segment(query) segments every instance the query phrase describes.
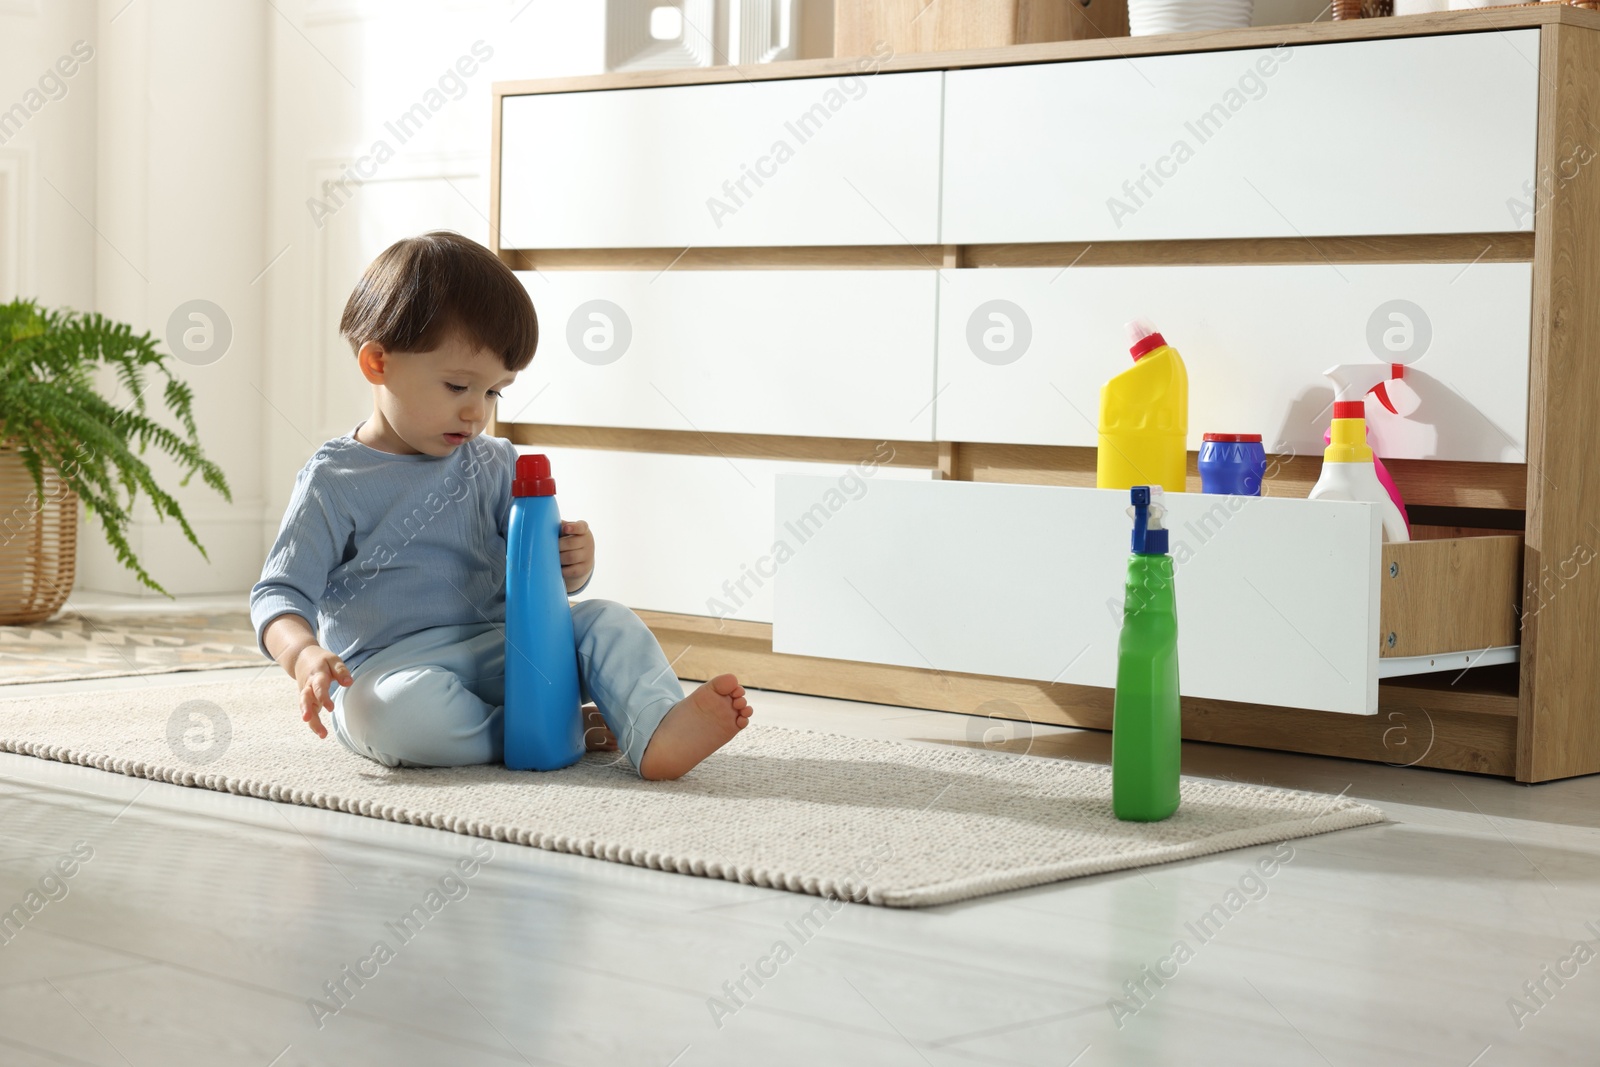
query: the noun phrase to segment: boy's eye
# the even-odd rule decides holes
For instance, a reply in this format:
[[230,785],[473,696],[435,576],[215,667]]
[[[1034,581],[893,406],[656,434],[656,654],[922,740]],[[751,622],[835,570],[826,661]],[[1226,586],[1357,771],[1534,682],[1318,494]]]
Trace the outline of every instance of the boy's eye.
[[[468,388],[467,386],[450,384],[447,383],[447,387],[454,392],[463,392]],[[497,397],[501,397],[504,395],[498,391],[490,390],[489,394]]]

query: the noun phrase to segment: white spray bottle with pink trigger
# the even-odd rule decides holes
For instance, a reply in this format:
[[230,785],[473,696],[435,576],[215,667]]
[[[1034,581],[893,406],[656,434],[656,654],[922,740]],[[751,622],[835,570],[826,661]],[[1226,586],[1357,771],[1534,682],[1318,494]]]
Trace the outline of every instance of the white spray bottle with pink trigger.
[[[1401,492],[1382,461],[1381,453],[1395,454],[1395,449],[1409,447],[1426,455],[1433,445],[1432,428],[1412,422],[1409,418],[1421,406],[1421,398],[1404,378],[1405,364],[1394,363],[1381,365],[1369,364],[1338,365],[1324,372],[1334,383],[1336,400],[1375,398],[1379,404],[1365,406],[1366,442],[1374,451],[1374,466],[1378,479],[1394,503],[1409,533],[1409,518]],[[1324,435],[1325,446],[1330,439],[1331,427]]]
[[1416,410],[1421,401],[1403,380],[1403,366],[1396,364],[1353,364],[1333,366],[1323,373],[1335,384],[1334,418],[1324,440],[1328,442],[1321,476],[1309,495],[1311,499],[1365,500],[1380,506],[1384,541],[1409,541],[1409,524],[1399,490],[1370,446],[1366,418],[1365,396],[1372,393],[1387,410],[1402,417]]

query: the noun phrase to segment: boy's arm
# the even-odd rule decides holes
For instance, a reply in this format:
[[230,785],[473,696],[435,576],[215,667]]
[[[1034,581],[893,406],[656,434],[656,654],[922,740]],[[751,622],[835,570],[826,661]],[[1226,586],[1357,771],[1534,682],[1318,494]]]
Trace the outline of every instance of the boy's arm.
[[269,622],[263,634],[263,643],[269,656],[277,662],[291,677],[295,677],[294,664],[300,653],[307,647],[317,644],[317,637],[305,618],[293,612],[283,612]]
[[[320,717],[323,711],[334,712],[335,706],[330,694],[333,682],[348,687],[354,685],[353,675],[337,655],[321,648],[308,622],[301,615],[286,611],[270,621],[263,635],[263,642],[279,664],[295,681],[300,690],[302,718],[319,738],[327,739],[328,732]],[[307,659],[307,652],[312,649],[317,650]]]
[[310,620],[317,618],[317,604],[325,592],[331,572],[337,567],[344,539],[349,536],[348,524],[337,520],[316,483],[311,465],[300,471],[275,542],[263,567],[262,576],[250,592],[250,610],[257,632],[259,649],[293,676],[295,659],[304,648],[318,642]]

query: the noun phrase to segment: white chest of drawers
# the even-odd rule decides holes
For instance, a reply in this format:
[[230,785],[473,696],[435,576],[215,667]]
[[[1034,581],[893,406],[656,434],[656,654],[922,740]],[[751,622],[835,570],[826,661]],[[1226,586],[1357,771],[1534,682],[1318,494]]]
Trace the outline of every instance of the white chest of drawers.
[[[973,712],[1003,697],[1018,715],[1103,728],[1110,708],[1102,670],[1052,684],[970,637],[923,664],[852,615],[867,609],[812,595],[842,561],[880,551],[879,577],[913,583],[922,545],[902,551],[910,513],[967,522],[959,481],[1091,487],[1097,385],[1122,365],[1120,322],[1151,314],[1191,366],[1191,449],[1203,431],[1260,432],[1280,458],[1267,489],[1286,518],[1252,517],[1263,544],[1312,512],[1295,504],[1315,479],[1329,390],[1318,372],[1330,363],[1403,360],[1424,401],[1416,430],[1387,455],[1421,533],[1502,533],[1359,551],[1382,568],[1376,591],[1339,610],[1383,645],[1337,661],[1361,666],[1349,699],[1207,681],[1184,705],[1188,737],[1406,762],[1511,775],[1530,781],[1600,770],[1600,673],[1581,636],[1600,627],[1600,582],[1566,564],[1600,540],[1600,489],[1584,441],[1600,419],[1600,304],[1595,298],[1600,199],[1585,115],[1599,109],[1600,15],[1556,6],[888,58],[869,76],[851,59],[496,85],[494,225],[501,257],[528,275],[545,337],[538,357],[501,404],[502,431],[526,447],[594,450],[593,477],[622,493],[630,465],[683,488],[684,511],[734,534],[702,559],[649,535],[618,538],[630,574],[675,569],[673,587],[621,583],[605,591],[643,611],[687,678],[736,667],[748,684]],[[739,613],[694,610],[698,594],[774,555],[786,484],[810,462],[825,480],[875,454],[902,478],[837,521]],[[574,316],[595,299],[622,309],[633,329],[630,353],[602,366],[572,344]],[[989,585],[967,572],[941,611],[1024,618],[1030,591],[1011,578]],[[984,358],[970,343],[972,322],[1000,300],[1022,311],[1031,348],[1013,358]],[[1382,352],[1370,332],[1395,300],[1420,312],[1427,350]],[[1466,661],[1490,646],[1519,664],[1454,687],[1394,675]],[[731,475],[741,462],[762,465],[749,493],[711,492],[707,461]],[[991,547],[1024,576],[1036,541],[1000,530]],[[1195,578],[1188,610],[1219,618],[1236,605]],[[1060,611],[1085,618],[1106,608],[1069,591]],[[994,489],[1021,522],[1038,501]],[[820,105],[804,142],[784,123]],[[1093,551],[1063,528],[1053,552]],[[752,525],[745,507],[778,508]]]

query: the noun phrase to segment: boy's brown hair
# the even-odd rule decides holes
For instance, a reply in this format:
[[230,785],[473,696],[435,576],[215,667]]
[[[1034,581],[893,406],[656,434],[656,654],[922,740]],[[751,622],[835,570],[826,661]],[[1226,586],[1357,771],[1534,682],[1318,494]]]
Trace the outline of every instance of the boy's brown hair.
[[513,272],[487,248],[453,231],[437,230],[393,243],[366,268],[348,299],[340,321],[340,331],[356,352],[370,340],[393,352],[418,352],[437,348],[451,330],[459,331],[469,344],[498,354],[508,372],[519,372],[531,362],[538,343],[538,322],[532,302]]

